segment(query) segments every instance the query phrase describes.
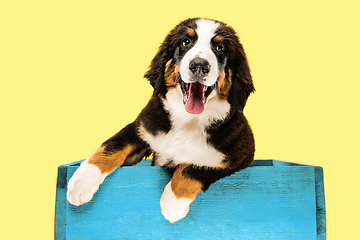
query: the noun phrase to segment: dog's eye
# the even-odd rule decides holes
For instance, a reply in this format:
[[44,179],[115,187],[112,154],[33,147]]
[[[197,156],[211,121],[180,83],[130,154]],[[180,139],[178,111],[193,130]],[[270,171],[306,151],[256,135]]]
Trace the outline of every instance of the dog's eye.
[[191,44],[191,40],[187,38],[185,39],[181,42],[181,47],[186,47],[190,45]]
[[216,51],[220,53],[224,52],[225,51],[225,47],[222,45],[220,44],[216,46]]

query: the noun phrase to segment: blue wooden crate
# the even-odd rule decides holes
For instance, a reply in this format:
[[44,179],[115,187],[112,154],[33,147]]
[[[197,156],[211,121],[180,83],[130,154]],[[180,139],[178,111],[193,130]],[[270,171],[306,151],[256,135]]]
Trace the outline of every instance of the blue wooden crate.
[[145,160],[137,166],[120,168],[108,176],[90,202],[78,207],[70,205],[66,200],[66,187],[68,181],[81,162],[59,166],[58,173],[55,222],[55,239],[59,240],[82,239],[227,239],[297,239],[326,239],[325,205],[323,177],[322,167],[303,165],[271,160],[257,160],[253,166],[228,177],[221,179],[212,185],[206,193],[201,192],[191,206],[189,213],[185,218],[173,224],[164,219],[160,212],[159,199],[165,186],[171,177],[172,173],[164,168],[150,166],[150,161]]

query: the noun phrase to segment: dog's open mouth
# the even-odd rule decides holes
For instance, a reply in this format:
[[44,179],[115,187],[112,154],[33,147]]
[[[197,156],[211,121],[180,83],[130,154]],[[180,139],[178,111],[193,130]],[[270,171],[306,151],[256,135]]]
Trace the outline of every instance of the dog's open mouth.
[[183,94],[183,100],[185,107],[185,109],[188,113],[193,114],[200,114],[204,111],[205,107],[206,99],[210,94],[215,85],[209,87],[198,82],[190,83],[186,83],[182,81],[181,82],[181,87]]

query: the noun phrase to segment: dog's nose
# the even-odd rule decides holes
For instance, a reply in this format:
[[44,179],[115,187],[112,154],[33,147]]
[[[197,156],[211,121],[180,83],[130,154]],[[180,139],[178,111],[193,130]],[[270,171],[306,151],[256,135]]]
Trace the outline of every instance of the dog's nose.
[[203,76],[207,75],[210,71],[211,66],[210,65],[208,61],[202,58],[197,57],[192,60],[189,65],[189,68],[192,73],[197,76]]

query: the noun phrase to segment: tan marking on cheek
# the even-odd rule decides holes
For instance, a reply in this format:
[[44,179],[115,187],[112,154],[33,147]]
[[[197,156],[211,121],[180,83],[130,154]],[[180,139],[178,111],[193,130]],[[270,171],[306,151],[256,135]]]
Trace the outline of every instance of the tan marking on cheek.
[[221,71],[219,71],[218,92],[218,94],[220,98],[224,99],[228,99],[229,93],[231,86],[231,80],[232,74],[231,70],[229,70],[227,76],[225,76],[225,72]]
[[176,77],[180,70],[180,65],[176,65],[176,64],[170,67],[172,60],[169,60],[166,65],[164,79],[165,77],[165,84],[168,90],[169,90],[176,87]]
[[140,125],[138,129],[138,133],[140,137],[140,138],[145,139],[145,137],[148,133],[148,132],[144,127],[140,121]]
[[165,66],[166,71],[167,71],[172,61],[172,59],[168,61]]
[[176,65],[175,68],[174,74],[175,72],[176,76],[180,71],[180,65]]
[[202,185],[200,182],[194,179],[184,177],[182,173],[185,168],[188,165],[181,165],[176,168],[176,169],[171,180],[171,188],[173,192],[178,199],[181,198],[187,198],[192,199],[196,198],[197,194],[201,191]]
[[128,145],[122,149],[121,150],[109,155],[110,154],[104,154],[104,147],[101,147],[96,150],[94,154],[91,155],[88,161],[88,163],[97,166],[100,170],[102,174],[105,173],[110,173],[123,164],[127,156],[131,153],[134,148],[133,146],[129,145]]
[[195,35],[195,31],[193,29],[189,28],[188,28],[187,32],[189,36],[190,37],[194,37]]
[[218,36],[214,37],[214,41],[216,42],[220,42],[223,38],[221,36],[217,35]]

